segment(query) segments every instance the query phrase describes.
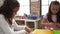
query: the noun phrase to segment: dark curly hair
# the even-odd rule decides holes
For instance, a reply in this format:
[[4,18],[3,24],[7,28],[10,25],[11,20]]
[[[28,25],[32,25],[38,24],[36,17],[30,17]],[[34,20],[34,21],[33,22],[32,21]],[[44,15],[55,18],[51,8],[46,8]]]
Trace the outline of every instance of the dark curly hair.
[[[52,13],[51,12],[51,7],[52,3],[54,5],[60,5],[60,3],[57,1],[52,1],[49,7],[49,12],[48,10],[47,17],[49,22],[54,22],[51,17]],[[57,22],[60,23],[60,8],[57,14]]]
[[20,6],[17,0],[5,0],[4,3],[0,8],[0,14],[3,14],[6,20],[8,20],[8,22],[11,26],[12,24],[12,20],[14,16],[14,14],[12,14],[16,11],[13,11],[13,9]]

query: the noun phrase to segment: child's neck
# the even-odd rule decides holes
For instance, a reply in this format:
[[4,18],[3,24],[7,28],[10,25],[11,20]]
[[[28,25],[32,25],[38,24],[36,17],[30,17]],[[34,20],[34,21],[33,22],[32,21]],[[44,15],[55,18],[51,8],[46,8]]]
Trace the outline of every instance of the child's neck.
[[55,15],[57,14],[53,14],[51,15]]

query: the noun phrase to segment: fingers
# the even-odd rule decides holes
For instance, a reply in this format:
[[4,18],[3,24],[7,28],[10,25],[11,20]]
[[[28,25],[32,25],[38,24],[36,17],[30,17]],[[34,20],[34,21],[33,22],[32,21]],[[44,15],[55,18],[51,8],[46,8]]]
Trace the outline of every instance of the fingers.
[[26,26],[25,30],[30,33],[31,32],[32,32],[31,28],[27,27]]

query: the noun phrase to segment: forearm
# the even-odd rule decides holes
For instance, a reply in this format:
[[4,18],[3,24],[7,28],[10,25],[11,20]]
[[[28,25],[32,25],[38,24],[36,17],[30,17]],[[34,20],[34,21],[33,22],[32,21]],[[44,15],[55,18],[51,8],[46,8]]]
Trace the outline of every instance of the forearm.
[[14,34],[26,34],[26,31],[24,30],[20,30],[22,31],[12,31],[9,33]]
[[60,24],[58,23],[56,23],[56,26],[60,28]]
[[13,18],[13,25],[11,25],[15,28],[13,29],[20,30],[24,30],[26,26],[18,25]]
[[25,30],[25,27],[27,26],[23,26],[17,25],[19,26],[14,27],[14,29],[19,30]]
[[41,23],[42,26],[53,26],[53,23]]

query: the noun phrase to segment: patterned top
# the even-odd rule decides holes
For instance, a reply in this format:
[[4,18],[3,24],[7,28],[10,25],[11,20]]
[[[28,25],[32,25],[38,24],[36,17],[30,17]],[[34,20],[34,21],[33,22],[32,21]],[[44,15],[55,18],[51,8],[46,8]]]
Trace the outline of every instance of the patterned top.
[[[52,17],[51,17],[55,24],[57,21],[57,15],[52,15]],[[46,18],[47,20],[46,24],[47,23],[49,23],[47,16],[46,14],[43,18]],[[45,29],[47,29],[51,28],[52,27],[47,26],[45,26]],[[52,28],[57,29],[59,28],[56,26],[51,26],[53,27]]]

